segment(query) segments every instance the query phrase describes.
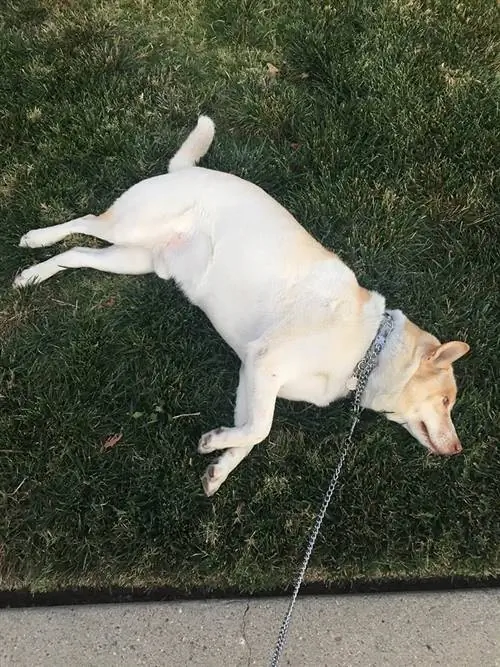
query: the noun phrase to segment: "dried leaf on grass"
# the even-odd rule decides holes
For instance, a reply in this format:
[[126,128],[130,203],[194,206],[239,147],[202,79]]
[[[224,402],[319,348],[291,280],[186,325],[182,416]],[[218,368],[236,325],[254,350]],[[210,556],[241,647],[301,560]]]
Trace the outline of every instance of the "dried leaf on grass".
[[119,434],[114,434],[107,437],[104,441],[102,446],[103,450],[107,450],[115,447],[118,442],[122,439],[123,435],[123,433],[117,433]]
[[271,63],[267,63],[266,68],[267,66],[267,74],[269,78],[273,79],[277,77],[280,73],[280,70],[275,65]]

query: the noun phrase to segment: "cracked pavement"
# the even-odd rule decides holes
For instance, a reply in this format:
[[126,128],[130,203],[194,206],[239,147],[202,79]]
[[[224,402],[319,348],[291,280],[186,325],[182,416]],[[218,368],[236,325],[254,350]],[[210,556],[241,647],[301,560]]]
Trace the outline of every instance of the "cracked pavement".
[[[0,667],[54,667],[81,666],[104,667],[144,665],[174,667],[243,667],[269,664],[281,622],[288,603],[288,598],[239,600],[212,600],[195,602],[143,603],[0,610]],[[299,597],[292,619],[286,647],[280,665],[293,667],[370,666],[418,667],[438,665],[460,667],[500,667],[500,589],[423,593]]]

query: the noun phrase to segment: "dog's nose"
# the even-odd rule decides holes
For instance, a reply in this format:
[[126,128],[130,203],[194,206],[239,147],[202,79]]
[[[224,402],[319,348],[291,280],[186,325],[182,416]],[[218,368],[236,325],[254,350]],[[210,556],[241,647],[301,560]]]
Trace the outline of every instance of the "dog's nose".
[[454,455],[459,454],[462,450],[462,446],[459,440],[456,440],[454,444],[451,447],[451,454]]

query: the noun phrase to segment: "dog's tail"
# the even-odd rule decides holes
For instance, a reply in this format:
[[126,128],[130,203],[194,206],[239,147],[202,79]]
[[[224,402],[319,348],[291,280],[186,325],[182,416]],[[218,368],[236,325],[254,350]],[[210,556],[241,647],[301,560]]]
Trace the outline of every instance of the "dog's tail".
[[203,115],[199,117],[197,124],[170,161],[168,171],[172,172],[189,167],[193,167],[207,152],[213,140],[215,132],[215,125],[211,118]]

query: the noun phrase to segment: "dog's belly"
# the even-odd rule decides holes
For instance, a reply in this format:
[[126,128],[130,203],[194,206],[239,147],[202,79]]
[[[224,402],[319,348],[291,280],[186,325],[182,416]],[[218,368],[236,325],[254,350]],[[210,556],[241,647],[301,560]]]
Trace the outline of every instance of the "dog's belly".
[[[195,168],[147,181],[135,186],[146,206],[138,212],[134,207],[133,188],[115,205],[124,209],[132,226],[132,217],[126,203],[132,197],[130,209],[141,215],[145,239],[154,250],[156,271],[161,278],[173,278],[191,302],[203,310],[219,333],[243,361],[246,357],[248,344],[265,338],[265,344],[283,349],[284,382],[291,377],[305,377],[304,382],[294,382],[289,397],[323,405],[333,400],[325,379],[314,375],[325,366],[316,358],[323,348],[313,344],[307,354],[302,350],[297,358],[296,340],[315,336],[315,332],[328,331],[326,348],[345,347],[343,339],[336,342],[331,336],[336,320],[357,325],[359,306],[357,299],[359,287],[353,272],[335,255],[327,250],[305,231],[290,213],[259,188],[230,175]],[[357,348],[353,353],[352,369],[357,359]]]
[[338,383],[332,382],[331,376],[326,373],[317,373],[298,378],[283,385],[279,391],[278,396],[288,400],[309,402],[323,408],[347,392],[340,391]]

